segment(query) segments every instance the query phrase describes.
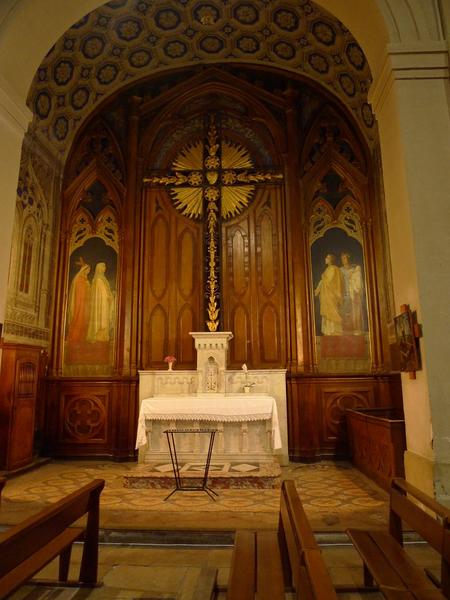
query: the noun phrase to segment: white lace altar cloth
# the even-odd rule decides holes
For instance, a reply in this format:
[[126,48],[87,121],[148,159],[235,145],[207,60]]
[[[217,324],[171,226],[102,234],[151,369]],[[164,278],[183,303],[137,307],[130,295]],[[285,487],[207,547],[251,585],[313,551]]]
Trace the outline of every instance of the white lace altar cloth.
[[145,420],[180,420],[218,422],[239,422],[265,420],[271,419],[272,445],[273,451],[282,447],[276,400],[272,397],[267,395],[258,395],[249,393],[229,396],[215,394],[207,396],[176,396],[152,397],[142,400],[140,409],[136,445],[136,449],[147,443]]

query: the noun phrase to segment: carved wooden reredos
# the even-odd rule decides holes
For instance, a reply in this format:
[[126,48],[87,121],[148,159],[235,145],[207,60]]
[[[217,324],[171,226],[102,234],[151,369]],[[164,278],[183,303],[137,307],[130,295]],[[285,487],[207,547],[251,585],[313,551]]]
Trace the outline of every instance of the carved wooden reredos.
[[[133,87],[100,110],[78,136],[66,166],[63,195],[62,244],[59,265],[59,321],[55,343],[54,371],[68,375],[104,375],[134,373],[136,368],[160,367],[167,353],[175,353],[179,366],[193,367],[195,357],[188,331],[206,329],[211,318],[208,277],[214,276],[217,327],[234,332],[230,363],[236,367],[245,362],[256,367],[290,366],[294,372],[369,373],[383,368],[385,355],[382,307],[389,305],[378,282],[386,266],[376,254],[377,229],[382,225],[369,152],[346,113],[304,83],[278,74],[243,68],[238,71],[214,68],[181,74]],[[330,335],[321,330],[320,293],[314,294],[325,266],[324,257],[333,252],[341,269],[341,253],[347,253],[351,264],[360,268],[360,324],[342,323],[337,340],[323,340]],[[106,333],[70,332],[71,306],[75,275],[85,267],[91,288],[97,263],[105,263],[108,289],[103,292],[110,308]],[[212,121],[221,163],[201,172]],[[205,189],[217,188],[216,230],[211,241]],[[207,243],[215,245],[213,275]],[[81,327],[88,328],[89,315],[79,316]],[[218,179],[212,183],[205,178],[215,170]]]
[[[391,318],[387,259],[383,250],[384,224],[374,149],[368,147],[352,116],[333,99],[304,81],[280,71],[229,65],[175,71],[129,87],[101,106],[79,132],[66,163],[61,200],[61,227],[49,402],[57,414],[48,424],[49,450],[82,454],[80,431],[73,417],[98,401],[99,390],[104,391],[103,409],[96,414],[95,433],[86,452],[126,457],[133,453],[137,369],[165,368],[164,356],[174,354],[179,368],[195,368],[195,349],[189,331],[216,330],[233,331],[228,366],[239,369],[244,362],[251,368],[288,367],[288,378],[314,376],[318,386],[325,377],[374,376],[388,371],[387,324]],[[317,410],[307,426],[327,431],[337,427],[336,414],[317,402]],[[323,281],[334,273],[330,290],[339,296],[334,306]],[[63,412],[70,405],[70,415]]]

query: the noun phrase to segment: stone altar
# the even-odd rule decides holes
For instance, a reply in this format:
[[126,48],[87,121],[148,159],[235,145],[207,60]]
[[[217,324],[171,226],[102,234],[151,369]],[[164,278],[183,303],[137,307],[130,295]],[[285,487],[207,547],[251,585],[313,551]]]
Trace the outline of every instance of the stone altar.
[[[227,370],[228,341],[232,338],[232,332],[193,332],[197,354],[197,370],[139,371],[140,423],[137,442],[140,463],[149,463],[170,459],[164,429],[178,427],[215,427],[218,431],[212,460],[232,461],[277,462],[284,466],[288,461],[285,370]],[[180,451],[186,460],[193,460],[203,454],[201,436],[185,436]],[[192,405],[192,418],[187,414]],[[244,385],[251,391],[244,394]]]

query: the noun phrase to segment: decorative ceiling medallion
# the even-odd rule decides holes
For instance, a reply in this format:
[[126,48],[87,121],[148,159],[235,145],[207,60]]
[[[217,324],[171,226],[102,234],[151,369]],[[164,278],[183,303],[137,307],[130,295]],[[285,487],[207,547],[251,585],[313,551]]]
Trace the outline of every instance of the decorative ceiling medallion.
[[178,40],[174,40],[167,43],[164,47],[164,52],[166,56],[173,59],[183,57],[187,53],[188,49],[185,43]]
[[356,87],[354,82],[350,75],[346,73],[339,75],[339,81],[341,86],[343,90],[349,97],[353,97],[355,95],[356,91]]
[[258,39],[253,36],[243,36],[237,39],[237,46],[243,53],[250,54],[257,52],[260,48],[260,44]]
[[348,44],[346,50],[346,54],[348,59],[355,69],[361,70],[365,67],[366,61],[364,54],[362,50],[358,44],[353,42],[353,43]]
[[155,18],[156,25],[163,30],[167,31],[175,29],[181,22],[181,18],[179,13],[172,9],[164,9],[156,13]]
[[117,77],[118,73],[118,68],[116,64],[112,63],[107,63],[98,70],[97,77],[98,82],[103,85],[107,85],[111,83]]
[[55,83],[59,86],[63,86],[67,84],[72,78],[74,71],[74,66],[72,62],[68,60],[61,60],[54,66],[54,77]]
[[195,20],[205,26],[209,25],[213,25],[220,18],[220,14],[218,9],[214,6],[210,4],[199,4],[194,10],[194,16]]
[[122,40],[128,42],[134,40],[139,37],[143,29],[143,25],[139,19],[131,18],[125,18],[118,23],[116,27],[116,32],[118,37]]
[[82,42],[81,49],[83,56],[88,59],[94,59],[101,55],[104,50],[105,46],[105,41],[103,37],[99,35],[95,35],[87,38]]
[[221,149],[222,153],[221,159],[216,155],[207,157],[205,162],[206,172],[202,171],[204,162],[204,141],[199,140],[182,149],[173,163],[172,168],[175,173],[170,184],[178,187],[173,187],[170,191],[175,207],[184,215],[190,218],[201,218],[203,214],[203,187],[221,182],[221,214],[223,219],[228,219],[237,215],[249,204],[255,188],[255,185],[237,185],[243,176],[235,171],[245,169],[252,169],[254,165],[248,150],[239,144],[224,140]]
[[89,99],[90,93],[89,88],[82,86],[75,90],[71,97],[71,103],[74,110],[81,110],[87,103]]
[[327,46],[334,45],[336,38],[336,34],[333,28],[327,23],[323,21],[316,21],[312,26],[312,32],[315,38],[321,43]]
[[54,127],[54,134],[56,138],[60,141],[64,140],[67,136],[68,130],[68,121],[66,117],[64,116],[60,116],[55,120]]
[[295,48],[289,43],[284,41],[280,41],[275,44],[273,48],[275,54],[280,58],[286,60],[290,60],[294,58],[296,53],[295,52]]
[[295,12],[283,8],[275,11],[273,17],[274,21],[278,27],[284,31],[292,32],[298,29],[299,23],[299,18]]
[[35,111],[38,116],[42,119],[47,118],[51,108],[51,98],[49,94],[45,92],[40,92],[36,98],[34,106]]
[[233,16],[240,24],[245,25],[254,25],[258,20],[258,13],[256,9],[253,5],[247,3],[243,3],[238,5],[233,11]]
[[224,41],[218,36],[212,35],[208,35],[201,40],[199,45],[202,50],[210,54],[215,54],[221,51],[224,47]]
[[138,49],[130,54],[128,60],[131,66],[138,68],[142,68],[148,65],[152,59],[152,55],[148,50],[144,49]]
[[308,61],[313,70],[321,74],[326,74],[329,70],[329,65],[326,57],[318,53],[311,53],[308,57]]

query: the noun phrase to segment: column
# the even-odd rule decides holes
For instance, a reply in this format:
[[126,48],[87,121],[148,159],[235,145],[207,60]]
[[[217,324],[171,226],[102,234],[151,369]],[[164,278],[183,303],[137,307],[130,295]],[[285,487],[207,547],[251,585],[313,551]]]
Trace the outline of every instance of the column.
[[448,52],[446,42],[427,42],[416,46],[391,45],[383,73],[372,91],[371,99],[379,127],[396,312],[400,312],[400,304],[410,304],[412,310],[417,310],[418,320],[423,326],[423,337],[420,342],[423,366],[415,381],[402,373],[402,378],[407,440],[405,466],[407,479],[442,502],[450,501],[450,382],[448,361],[450,354],[450,139]]

